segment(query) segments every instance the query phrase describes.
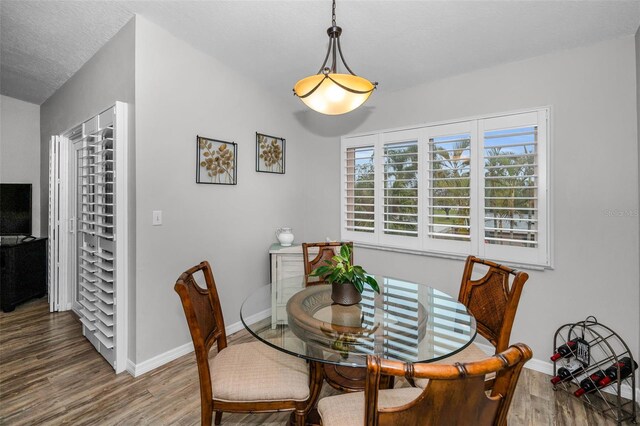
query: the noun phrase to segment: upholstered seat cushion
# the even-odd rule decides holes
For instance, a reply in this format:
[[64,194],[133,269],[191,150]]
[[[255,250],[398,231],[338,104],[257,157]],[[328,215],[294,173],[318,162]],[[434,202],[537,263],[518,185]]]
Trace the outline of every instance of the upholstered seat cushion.
[[[435,362],[435,364],[444,364],[465,363],[483,360],[491,356],[486,353],[472,342],[471,344],[461,351],[451,356]],[[416,386],[423,389],[427,386],[429,379],[415,379]],[[495,377],[495,372],[486,377],[487,379],[491,379]]]
[[[323,426],[362,426],[364,423],[364,392],[353,393],[333,396],[321,399],[318,404],[318,411],[321,417]],[[408,388],[392,389],[379,391],[378,402],[378,408],[384,408],[395,407],[404,405],[414,400],[422,393],[422,389],[412,388]]]
[[309,372],[306,362],[302,359],[287,354],[274,349],[261,342],[253,342],[228,346],[217,354],[210,362],[210,368],[212,383],[213,399],[218,400],[236,402],[275,401],[288,400],[303,401],[309,398]]

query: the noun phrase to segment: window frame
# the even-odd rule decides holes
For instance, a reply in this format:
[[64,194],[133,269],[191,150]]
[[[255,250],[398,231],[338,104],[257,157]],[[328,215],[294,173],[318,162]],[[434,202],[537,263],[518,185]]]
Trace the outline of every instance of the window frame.
[[[341,239],[353,241],[356,245],[384,250],[458,259],[463,259],[469,254],[532,269],[553,269],[552,247],[551,184],[551,106],[542,107],[404,127],[357,134],[346,135],[341,138],[340,205],[341,217]],[[522,127],[537,126],[536,155],[537,174],[538,240],[537,248],[530,248],[507,245],[489,244],[484,242],[485,228],[484,215],[485,211],[484,166],[485,162],[484,131]],[[470,241],[462,241],[428,238],[429,225],[428,221],[430,184],[428,165],[430,138],[469,133],[471,139],[470,154]],[[388,144],[418,140],[418,237],[384,234],[384,147]],[[369,146],[374,149],[374,231],[369,233],[346,230],[346,149]]]

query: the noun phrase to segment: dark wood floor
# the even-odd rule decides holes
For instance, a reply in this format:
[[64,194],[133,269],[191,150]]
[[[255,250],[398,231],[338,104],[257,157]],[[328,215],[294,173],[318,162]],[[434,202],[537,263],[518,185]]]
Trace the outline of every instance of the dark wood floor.
[[[199,421],[199,395],[195,357],[192,353],[187,355],[135,379],[126,372],[116,376],[111,368],[82,335],[80,324],[71,312],[49,314],[47,301],[40,299],[20,306],[12,313],[0,313],[0,425],[64,424],[129,425],[197,425]],[[526,369],[520,380],[509,418],[509,425],[614,425],[613,421],[604,418],[561,392],[553,392],[546,375]],[[288,413],[258,415],[224,414],[223,425],[285,425],[288,418]],[[229,338],[231,344],[253,339],[245,332],[238,332]],[[325,394],[334,392],[326,386],[322,389]]]

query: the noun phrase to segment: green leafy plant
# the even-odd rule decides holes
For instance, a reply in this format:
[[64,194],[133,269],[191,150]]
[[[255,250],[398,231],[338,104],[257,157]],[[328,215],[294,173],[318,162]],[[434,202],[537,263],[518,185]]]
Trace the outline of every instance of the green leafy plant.
[[341,246],[340,253],[336,255],[330,260],[325,260],[326,265],[321,266],[311,272],[310,276],[314,276],[321,277],[330,283],[351,284],[357,289],[359,293],[363,292],[365,284],[369,285],[375,292],[380,293],[379,285],[374,277],[366,275],[366,271],[360,266],[351,264],[351,248],[346,244]]

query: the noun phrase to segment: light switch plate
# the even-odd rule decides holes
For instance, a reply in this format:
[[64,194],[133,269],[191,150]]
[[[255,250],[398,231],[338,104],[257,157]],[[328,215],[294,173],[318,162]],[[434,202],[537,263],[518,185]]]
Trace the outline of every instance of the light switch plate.
[[155,226],[163,225],[162,224],[162,211],[153,211],[152,225]]

